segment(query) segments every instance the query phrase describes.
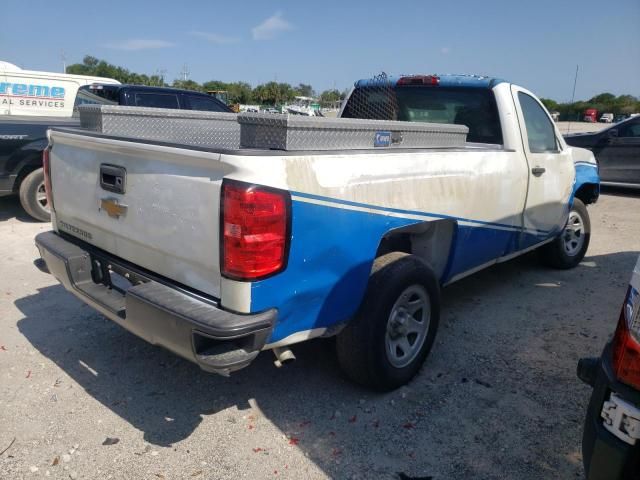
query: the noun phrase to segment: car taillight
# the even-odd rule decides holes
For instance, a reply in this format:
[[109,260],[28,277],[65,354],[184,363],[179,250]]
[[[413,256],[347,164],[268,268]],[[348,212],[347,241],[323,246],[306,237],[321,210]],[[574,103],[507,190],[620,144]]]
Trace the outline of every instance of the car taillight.
[[435,86],[439,85],[440,78],[434,75],[416,75],[414,76],[406,76],[402,77],[397,81],[397,85],[420,85]]
[[627,297],[622,309],[616,331],[612,342],[613,360],[613,366],[616,376],[620,381],[640,390],[640,293],[630,285],[628,292]]
[[286,267],[290,218],[290,196],[289,192],[233,181],[225,180],[222,187],[221,270],[223,275],[229,278],[241,280],[255,280],[273,275]]
[[44,183],[46,196],[48,204],[51,210],[53,210],[53,204],[52,189],[50,171],[50,148],[48,147],[43,150],[42,159],[44,175]]

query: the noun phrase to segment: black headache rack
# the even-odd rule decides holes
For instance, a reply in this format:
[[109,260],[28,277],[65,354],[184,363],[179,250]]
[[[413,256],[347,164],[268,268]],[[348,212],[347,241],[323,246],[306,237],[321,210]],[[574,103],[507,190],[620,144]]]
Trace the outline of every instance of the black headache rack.
[[258,354],[264,346],[272,331],[278,313],[273,309],[256,314],[241,314],[224,310],[214,301],[187,291],[184,287],[145,273],[126,262],[67,235],[63,236],[53,232],[45,232],[36,236],[36,244],[49,272],[59,280],[65,288],[121,326],[152,344],[161,346],[197,364],[204,370],[225,375],[248,365]]

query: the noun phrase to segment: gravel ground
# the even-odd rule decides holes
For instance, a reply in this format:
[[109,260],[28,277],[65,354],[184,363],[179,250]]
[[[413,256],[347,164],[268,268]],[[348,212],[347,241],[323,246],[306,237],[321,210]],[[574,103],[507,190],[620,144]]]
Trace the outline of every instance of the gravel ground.
[[0,199],[0,452],[11,445],[0,457],[0,478],[143,478],[148,479],[305,478],[560,479],[582,477],[580,445],[583,417],[590,392],[574,375],[579,357],[598,354],[614,328],[626,285],[640,249],[640,196],[634,192],[610,191],[592,208],[593,240],[586,260],[573,271],[552,271],[539,266],[534,254],[485,270],[444,290],[441,330],[425,368],[409,386],[387,395],[372,394],[347,382],[339,372],[330,341],[309,342],[296,348],[297,362],[276,370],[267,351],[253,365],[228,379],[204,373],[191,364],[138,339],[74,299],[48,275],[39,272],[32,264],[37,255],[32,238],[49,226],[28,221],[14,199]]

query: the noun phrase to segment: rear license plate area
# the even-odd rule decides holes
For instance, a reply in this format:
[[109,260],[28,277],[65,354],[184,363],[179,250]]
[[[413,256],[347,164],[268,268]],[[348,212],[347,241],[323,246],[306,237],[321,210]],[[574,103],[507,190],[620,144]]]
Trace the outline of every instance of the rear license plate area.
[[148,278],[144,277],[137,273],[120,265],[115,264],[104,258],[91,254],[92,278],[95,284],[102,284],[110,288],[119,292],[124,295],[129,288],[136,285],[150,281]]

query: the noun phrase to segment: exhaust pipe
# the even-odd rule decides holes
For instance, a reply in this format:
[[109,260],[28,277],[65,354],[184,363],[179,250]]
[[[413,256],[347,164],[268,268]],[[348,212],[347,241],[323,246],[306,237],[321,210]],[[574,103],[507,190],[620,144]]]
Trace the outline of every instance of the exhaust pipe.
[[278,348],[273,348],[273,352],[276,358],[274,362],[275,366],[279,368],[285,365],[285,364],[293,362],[296,358],[292,351],[288,348],[284,347],[285,348],[280,347]]

